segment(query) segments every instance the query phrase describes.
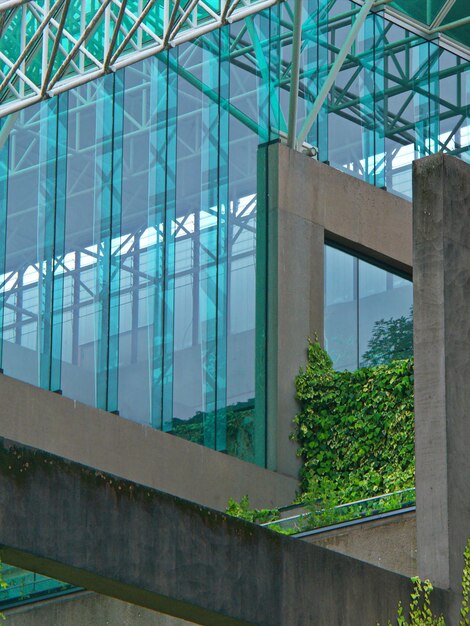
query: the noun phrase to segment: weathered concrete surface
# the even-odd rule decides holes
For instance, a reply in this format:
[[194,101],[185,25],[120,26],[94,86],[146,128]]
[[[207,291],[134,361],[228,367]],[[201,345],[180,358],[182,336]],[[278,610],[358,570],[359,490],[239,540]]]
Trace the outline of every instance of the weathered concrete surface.
[[[411,585],[407,578],[313,545],[283,536],[168,495],[26,447],[15,446],[1,438],[0,444],[0,556],[6,561],[135,604],[207,625],[254,624],[261,626],[345,625],[350,626],[383,623],[394,614],[397,601],[408,597]],[[448,597],[440,591],[434,596],[441,609]]]
[[82,591],[51,600],[47,600],[4,611],[9,626],[134,626],[190,626],[194,622],[189,622],[98,594]]
[[279,176],[278,199],[279,207],[322,226],[328,238],[344,243],[350,248],[366,254],[404,271],[411,272],[412,266],[412,204],[403,199],[290,149],[286,145],[269,146],[273,152],[277,146],[279,152],[278,159]]
[[[115,626],[185,626],[188,622],[100,595],[89,592],[78,592],[53,601],[45,601],[6,611],[9,626],[76,626],[81,623],[90,626],[101,626],[108,624]],[[303,540],[315,544],[411,577],[417,574],[416,567],[416,520],[414,512],[341,529],[330,531],[308,537]]]
[[297,481],[179,438],[100,410],[85,405],[0,374],[0,435],[119,476],[220,510],[225,510],[229,496],[238,500],[248,493],[251,505],[260,507],[279,506],[291,502],[295,496]]
[[[258,156],[258,212],[260,224],[266,214],[267,267],[259,278],[267,281],[267,344],[266,373],[258,366],[257,375],[266,376],[268,428],[268,468],[296,477],[299,465],[294,444],[287,441],[293,429],[292,420],[298,410],[295,394],[294,378],[306,360],[307,339],[316,336],[323,342],[324,246],[325,238],[341,243],[352,249],[406,271],[412,271],[412,213],[410,203],[305,156],[279,143],[260,145]],[[263,362],[265,347],[261,343],[258,347],[258,363]]]
[[[258,149],[258,212],[262,207],[267,214],[267,374],[266,378],[268,429],[268,467],[286,475],[297,476],[301,464],[296,455],[297,445],[288,439],[294,428],[292,421],[299,408],[295,396],[294,380],[301,366],[305,364],[308,338],[316,335],[323,340],[323,264],[324,228],[307,217],[291,211],[289,205],[279,205],[279,187],[283,178],[287,173],[283,171],[280,161],[284,148],[281,144],[272,144]],[[261,196],[265,196],[263,205]]]
[[415,512],[362,523],[357,525],[308,536],[303,540],[335,551],[410,577],[417,575],[416,520]]
[[429,578],[438,585],[459,590],[463,563],[462,553],[470,534],[470,415],[470,167],[458,159],[439,154],[415,162],[413,173],[414,207],[414,320],[416,459],[418,562],[419,575]]
[[[101,626],[108,624],[115,626],[185,626],[188,622],[91,592],[78,592],[52,601],[42,601],[6,611],[9,626],[76,626],[81,623],[90,626]],[[414,512],[371,522],[364,523],[307,537],[303,540],[411,577],[417,575],[416,554],[416,520]]]

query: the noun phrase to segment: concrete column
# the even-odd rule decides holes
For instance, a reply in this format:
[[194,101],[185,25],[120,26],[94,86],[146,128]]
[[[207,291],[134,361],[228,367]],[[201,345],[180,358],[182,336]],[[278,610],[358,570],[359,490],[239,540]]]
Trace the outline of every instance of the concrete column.
[[289,171],[288,158],[293,152],[276,143],[260,146],[258,157],[258,209],[261,213],[259,225],[265,229],[266,245],[258,245],[258,258],[259,284],[263,284],[263,273],[266,280],[266,294],[259,295],[258,305],[266,298],[265,336],[262,341],[267,338],[267,350],[262,343],[258,346],[258,354],[266,353],[266,362],[262,365],[258,359],[257,373],[264,377],[268,423],[267,454],[268,468],[292,476],[297,476],[300,464],[296,454],[296,445],[288,439],[293,429],[292,419],[299,410],[295,395],[295,378],[306,361],[308,339],[317,336],[323,343],[323,284],[324,262],[324,227],[313,220],[312,199],[306,195],[302,201],[303,207],[295,201],[302,196],[302,188],[294,198],[287,198],[282,192],[285,177]]
[[295,397],[294,378],[306,360],[307,339],[316,335],[323,343],[323,291],[324,243],[325,237],[351,250],[405,271],[411,271],[411,207],[408,202],[275,142],[260,146],[258,153],[257,310],[257,358],[256,371],[258,379],[256,398],[260,421],[266,410],[267,417],[268,468],[292,476],[297,476],[298,466],[294,444],[288,440],[293,429],[292,419],[299,409]]
[[260,146],[258,156],[258,211],[257,256],[258,289],[257,300],[257,359],[256,370],[258,378],[256,400],[261,424],[265,410],[268,416],[267,443],[268,468],[292,476],[297,476],[298,460],[295,455],[296,447],[288,438],[293,429],[292,420],[299,408],[295,399],[294,378],[306,360],[307,339],[316,336],[323,342],[324,308],[324,237],[354,251],[405,271],[410,271],[412,252],[411,229],[411,205],[406,201],[275,142]]
[[[417,520],[418,569],[421,577],[430,578],[434,584],[458,592],[460,588],[465,544],[470,535],[470,167],[456,158],[440,154],[419,160],[414,164],[413,179],[414,195],[413,216],[414,318],[416,445]],[[456,613],[450,623],[458,624]]]

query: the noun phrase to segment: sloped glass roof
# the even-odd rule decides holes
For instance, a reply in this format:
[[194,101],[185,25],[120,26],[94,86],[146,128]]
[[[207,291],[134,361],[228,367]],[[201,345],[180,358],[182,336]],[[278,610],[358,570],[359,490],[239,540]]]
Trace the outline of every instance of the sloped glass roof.
[[424,32],[431,36],[443,36],[466,48],[470,54],[470,0],[388,0],[387,9],[401,13],[412,22],[423,28]]

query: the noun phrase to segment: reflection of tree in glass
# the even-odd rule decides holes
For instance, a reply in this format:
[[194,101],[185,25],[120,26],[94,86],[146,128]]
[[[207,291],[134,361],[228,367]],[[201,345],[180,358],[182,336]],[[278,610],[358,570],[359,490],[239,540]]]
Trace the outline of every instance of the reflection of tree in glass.
[[393,360],[411,357],[413,353],[413,308],[411,307],[408,316],[402,316],[398,318],[382,319],[375,322],[373,328],[371,337],[368,343],[368,349],[362,356],[361,366],[373,366],[387,363]]

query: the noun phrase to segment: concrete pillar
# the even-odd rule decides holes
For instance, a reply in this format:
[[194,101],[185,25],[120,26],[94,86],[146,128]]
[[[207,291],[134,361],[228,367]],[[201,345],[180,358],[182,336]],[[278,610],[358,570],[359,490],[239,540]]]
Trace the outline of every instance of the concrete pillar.
[[[292,420],[299,408],[295,399],[294,378],[306,360],[307,339],[316,336],[323,342],[324,312],[324,238],[404,271],[411,271],[412,244],[411,237],[411,205],[406,201],[277,143],[261,145],[258,152],[257,307],[257,383],[256,400],[260,424],[266,411],[268,417],[267,440],[268,468],[295,477],[299,467],[295,446],[288,438],[293,429]],[[261,428],[257,436],[265,436]]]
[[[470,535],[470,167],[456,158],[439,154],[415,162],[413,174],[414,199],[413,216],[414,318],[416,445],[417,522],[418,568],[421,577],[430,578],[434,584],[458,592],[460,588],[465,544]],[[458,624],[456,613],[449,623]]]
[[324,262],[324,227],[313,220],[312,199],[306,194],[301,203],[295,203],[302,195],[302,188],[294,198],[289,198],[282,194],[283,178],[292,169],[288,167],[288,159],[292,152],[278,143],[260,146],[258,156],[258,285],[267,284],[266,293],[258,293],[258,311],[263,308],[263,299],[266,306],[264,320],[258,318],[258,331],[264,323],[266,332],[259,336],[257,374],[261,379],[258,389],[265,389],[265,408],[267,415],[267,454],[268,468],[292,476],[297,476],[300,464],[296,454],[296,445],[288,439],[293,429],[292,419],[300,409],[295,397],[295,378],[306,361],[308,339],[317,336],[323,343],[323,284]]

